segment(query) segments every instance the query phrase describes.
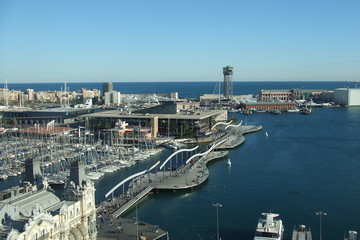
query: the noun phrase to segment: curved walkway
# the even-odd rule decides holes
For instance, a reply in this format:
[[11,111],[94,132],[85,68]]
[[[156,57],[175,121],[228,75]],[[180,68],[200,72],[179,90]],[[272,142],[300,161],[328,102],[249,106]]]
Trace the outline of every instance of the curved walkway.
[[[142,174],[133,179],[126,193],[114,198],[107,202],[103,202],[98,209],[98,216],[101,216],[101,219],[111,221],[111,226],[114,220],[118,221],[119,217],[128,209],[134,205],[151,191],[170,190],[174,191],[184,189],[191,189],[204,183],[209,178],[209,172],[207,165],[210,161],[226,157],[229,151],[214,151],[214,149],[231,149],[236,147],[245,141],[244,134],[261,130],[262,126],[243,126],[239,125],[226,125],[225,129],[221,129],[224,133],[220,138],[215,141],[212,146],[208,148],[205,152],[196,154],[189,158],[186,164],[175,171],[160,171],[153,173],[144,170],[147,174]],[[147,230],[149,239],[156,239],[160,236],[167,235],[163,230],[158,236],[159,229],[150,225],[152,230],[150,231]],[[133,236],[134,229],[130,235],[136,238],[136,232]],[[138,224],[135,224],[137,232],[139,228]],[[133,239],[131,238],[127,238],[122,235],[122,239]],[[99,237],[103,235],[103,231],[100,231]],[[150,237],[151,232],[156,234],[154,235]],[[133,227],[134,224],[130,224],[130,228]],[[109,239],[101,237],[97,239]],[[100,224],[104,224],[102,220]],[[157,231],[153,231],[153,229],[157,229]]]

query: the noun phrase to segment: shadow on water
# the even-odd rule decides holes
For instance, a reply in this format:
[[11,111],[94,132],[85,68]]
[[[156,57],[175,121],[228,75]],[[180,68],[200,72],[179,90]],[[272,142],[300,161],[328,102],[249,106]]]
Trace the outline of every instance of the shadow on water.
[[[231,239],[253,239],[254,237],[254,229],[235,229],[221,228],[221,233],[220,231],[219,235],[221,238],[222,239],[230,240]],[[216,233],[216,228],[215,230],[215,235]]]

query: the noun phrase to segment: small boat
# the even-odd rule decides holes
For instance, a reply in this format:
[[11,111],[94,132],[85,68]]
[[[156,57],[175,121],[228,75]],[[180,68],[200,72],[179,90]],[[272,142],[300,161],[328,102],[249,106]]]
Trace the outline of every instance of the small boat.
[[0,180],[6,180],[8,177],[6,174],[0,174]]
[[310,105],[309,109],[306,104],[305,107],[305,108],[300,109],[299,113],[304,114],[311,114],[312,113],[312,109]]
[[345,232],[344,240],[357,240],[357,231],[349,230],[351,231],[348,231],[346,234]]
[[298,225],[300,226],[295,226],[293,232],[292,236],[292,240],[312,240],[311,230],[304,225]]
[[277,109],[276,109],[271,112],[276,115],[282,114],[281,113],[281,111]]
[[254,240],[281,240],[283,237],[284,228],[282,222],[282,220],[278,219],[279,214],[273,213],[269,212],[271,213],[262,213],[262,216],[259,218],[255,234]]
[[230,157],[227,162],[228,165],[231,165],[231,162]]
[[268,137],[268,132],[265,132],[265,136]]
[[249,109],[245,109],[241,112],[245,115],[248,115],[252,113],[253,112]]
[[171,143],[168,143],[164,144],[164,146],[170,149],[177,150],[178,148],[178,147],[175,143],[175,142]]
[[292,109],[288,109],[287,112],[291,113],[296,112],[298,112],[296,113],[300,112],[300,109],[294,108]]

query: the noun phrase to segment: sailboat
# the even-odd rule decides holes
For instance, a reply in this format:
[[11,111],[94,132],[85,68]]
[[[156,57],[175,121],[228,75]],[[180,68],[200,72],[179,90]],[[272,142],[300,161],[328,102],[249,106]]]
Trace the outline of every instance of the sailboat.
[[227,162],[228,165],[231,165],[231,162],[230,157]]

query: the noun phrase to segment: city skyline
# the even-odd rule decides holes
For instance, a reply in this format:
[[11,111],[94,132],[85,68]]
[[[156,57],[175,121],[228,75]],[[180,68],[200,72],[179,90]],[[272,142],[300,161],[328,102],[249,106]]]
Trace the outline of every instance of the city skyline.
[[135,2],[123,1],[65,1],[57,2],[36,0],[30,1],[18,1],[2,0],[0,6],[0,82],[18,83],[31,82],[145,82],[218,81],[223,79],[222,68],[228,65],[234,67],[233,81],[360,81],[360,34],[358,30],[360,2],[355,0],[343,1],[313,1],[307,0],[299,2],[282,0],[270,1],[263,0],[253,1],[180,1],[139,1]]

